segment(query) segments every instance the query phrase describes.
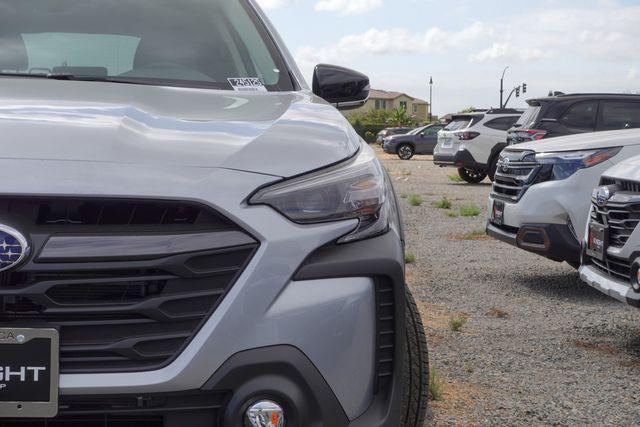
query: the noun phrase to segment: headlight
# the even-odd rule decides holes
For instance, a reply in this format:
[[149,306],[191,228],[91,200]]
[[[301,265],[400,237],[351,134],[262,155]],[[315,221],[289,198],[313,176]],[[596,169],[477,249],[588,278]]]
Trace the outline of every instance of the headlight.
[[579,170],[595,166],[613,157],[619,153],[622,147],[616,147],[603,149],[576,151],[561,152],[535,153],[535,159],[536,163],[544,165],[536,178],[536,182],[541,182],[553,180],[562,180],[569,177]]
[[295,223],[310,224],[352,219],[358,219],[358,224],[352,232],[338,241],[345,242],[363,239],[387,232],[390,226],[397,226],[397,210],[392,188],[387,176],[371,148],[363,144],[359,153],[352,159],[331,168],[278,183],[260,190],[250,199],[249,204],[262,204],[270,206]]

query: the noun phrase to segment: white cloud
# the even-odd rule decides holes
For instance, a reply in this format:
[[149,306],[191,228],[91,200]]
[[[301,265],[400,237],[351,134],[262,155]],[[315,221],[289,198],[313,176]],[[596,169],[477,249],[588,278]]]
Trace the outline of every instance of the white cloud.
[[416,53],[439,52],[465,47],[468,43],[474,43],[490,37],[493,32],[492,28],[482,23],[477,23],[458,31],[446,31],[438,27],[434,27],[424,32],[414,33],[405,28],[395,28],[383,29],[371,28],[363,33],[345,36],[335,43],[322,47],[305,46],[298,49],[296,53],[296,58],[302,66],[323,62],[329,62],[334,61],[343,62],[353,57],[373,54],[378,55],[383,55],[403,53]]
[[381,7],[383,4],[383,0],[321,0],[316,3],[315,8],[316,11],[329,12],[339,12],[344,15],[352,15],[365,13],[373,9]]
[[264,9],[276,9],[281,7],[288,3],[288,0],[257,0],[258,4]]
[[630,68],[627,73],[627,78],[632,80],[638,78],[639,74],[638,69],[636,68]]
[[490,47],[470,56],[469,59],[474,62],[496,61],[501,63],[516,62],[526,62],[542,58],[544,54],[542,50],[537,48],[521,47],[517,47],[508,42],[503,43],[495,43]]

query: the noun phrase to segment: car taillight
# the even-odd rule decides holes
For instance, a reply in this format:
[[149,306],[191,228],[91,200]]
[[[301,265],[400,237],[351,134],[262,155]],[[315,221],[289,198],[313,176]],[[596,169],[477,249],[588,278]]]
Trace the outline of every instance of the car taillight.
[[464,131],[466,132],[460,132],[455,134],[458,139],[461,140],[471,140],[475,138],[481,134],[477,132],[468,131]]
[[529,129],[523,132],[527,134],[527,135],[530,140],[539,140],[545,137],[547,133],[547,132],[543,130]]

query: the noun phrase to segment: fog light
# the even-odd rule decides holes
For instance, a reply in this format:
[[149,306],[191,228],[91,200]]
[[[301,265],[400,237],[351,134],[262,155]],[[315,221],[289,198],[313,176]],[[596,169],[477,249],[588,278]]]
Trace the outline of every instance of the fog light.
[[631,275],[630,280],[631,286],[632,288],[635,292],[640,293],[640,259],[636,259],[633,263],[631,267]]
[[275,402],[268,400],[261,400],[253,404],[246,410],[244,423],[245,427],[283,427],[285,424],[285,417],[283,408]]

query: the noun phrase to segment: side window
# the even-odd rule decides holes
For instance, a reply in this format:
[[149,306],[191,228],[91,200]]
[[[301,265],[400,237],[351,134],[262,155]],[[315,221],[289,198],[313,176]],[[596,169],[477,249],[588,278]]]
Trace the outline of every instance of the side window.
[[613,130],[635,128],[640,127],[640,102],[610,101],[604,101],[602,107],[601,120],[598,127],[599,130]]
[[569,127],[594,130],[595,128],[596,116],[598,103],[595,101],[582,101],[584,102],[579,102],[572,105],[563,113],[559,120],[562,123]]
[[426,135],[434,135],[438,133],[441,129],[442,128],[437,126],[433,126],[424,130],[423,133]]
[[512,117],[503,117],[494,119],[484,124],[484,126],[493,129],[498,130],[505,131],[512,127],[518,119],[517,115]]

